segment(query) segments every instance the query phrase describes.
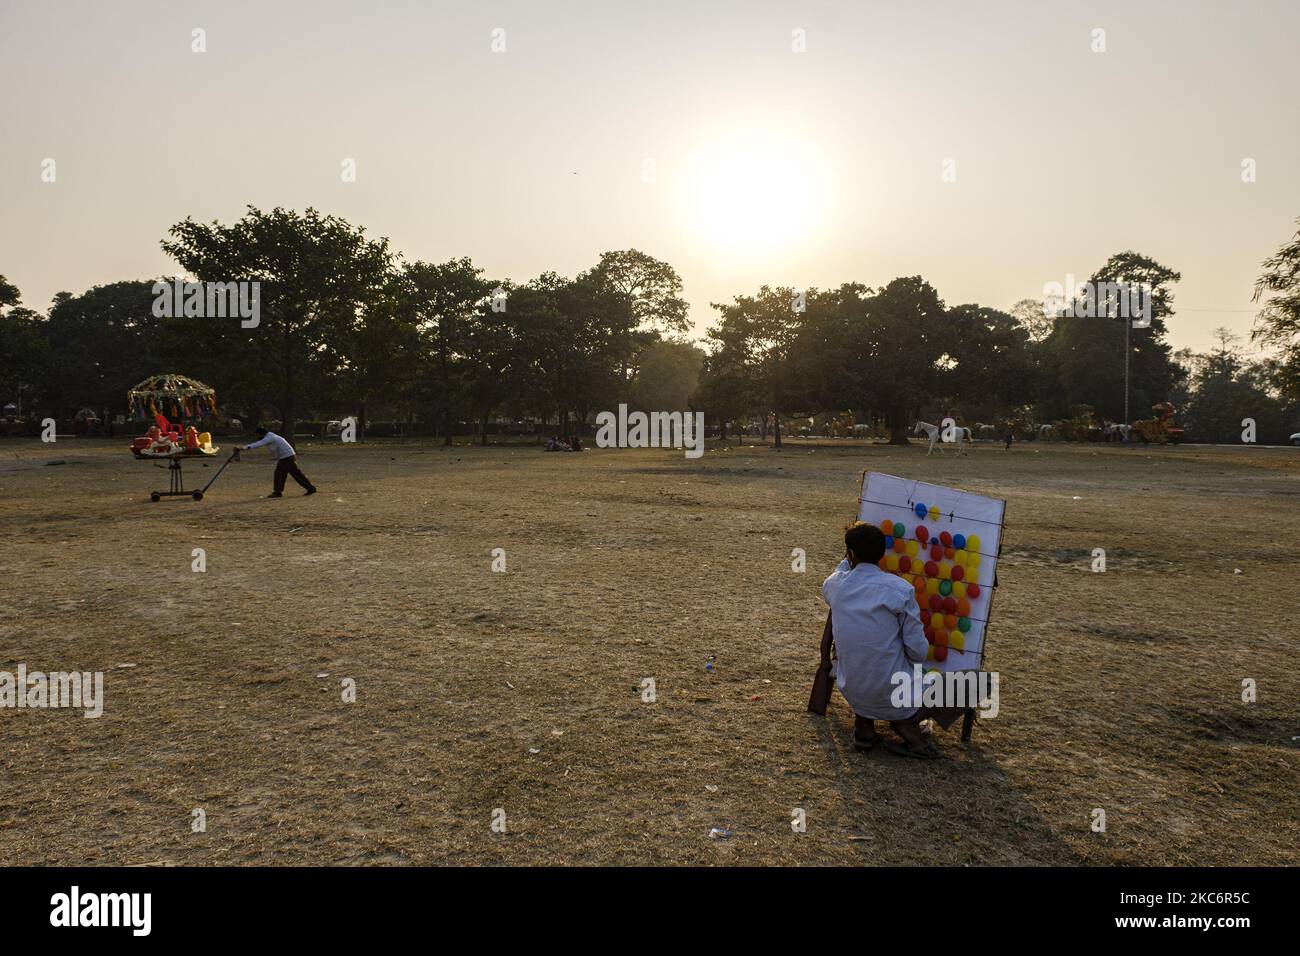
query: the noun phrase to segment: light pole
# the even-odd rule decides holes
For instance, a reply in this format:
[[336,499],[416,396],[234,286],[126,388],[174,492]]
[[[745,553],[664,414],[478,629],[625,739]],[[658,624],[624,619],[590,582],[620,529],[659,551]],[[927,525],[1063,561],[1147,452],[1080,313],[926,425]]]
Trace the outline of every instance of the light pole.
[[1124,425],[1130,425],[1129,394],[1130,333],[1131,323],[1129,317],[1124,317],[1125,339],[1124,346]]

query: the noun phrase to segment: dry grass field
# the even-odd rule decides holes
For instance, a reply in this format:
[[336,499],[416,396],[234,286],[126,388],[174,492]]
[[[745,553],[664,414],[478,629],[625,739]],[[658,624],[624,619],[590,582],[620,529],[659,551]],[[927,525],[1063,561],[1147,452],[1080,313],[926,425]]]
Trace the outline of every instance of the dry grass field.
[[[712,448],[697,462],[665,450],[546,454],[532,445],[442,449],[430,443],[303,444],[300,462],[322,493],[267,501],[272,468],[261,452],[231,466],[203,500],[147,501],[167,476],[112,441],[0,441],[0,669],[105,671],[105,713],[98,720],[59,710],[0,710],[0,864],[1295,864],[1300,846],[1300,682],[1294,662],[1300,582],[1300,449],[980,445],[968,458],[859,444]],[[824,614],[818,586],[837,560],[863,468],[952,485],[1007,499],[1007,527],[986,666],[1002,673],[1000,716],[978,724],[969,747],[953,731],[937,735],[944,760],[924,762],[850,748],[851,711],[838,695],[826,720],[804,712]],[[807,574],[790,571],[793,547],[808,550]],[[1107,549],[1107,573],[1089,571],[1094,547]],[[1242,679],[1258,681],[1258,703],[1241,702]],[[659,701],[642,703],[640,682],[653,676]],[[491,572],[492,548],[506,549],[507,573]],[[1106,810],[1107,832],[1090,832],[1092,809]],[[194,547],[206,548],[207,572],[190,570]],[[792,809],[806,810],[807,833],[791,831]],[[493,808],[505,808],[507,833],[491,831]],[[207,833],[191,832],[193,809],[207,812]],[[341,681],[356,681],[356,702],[343,702]]]

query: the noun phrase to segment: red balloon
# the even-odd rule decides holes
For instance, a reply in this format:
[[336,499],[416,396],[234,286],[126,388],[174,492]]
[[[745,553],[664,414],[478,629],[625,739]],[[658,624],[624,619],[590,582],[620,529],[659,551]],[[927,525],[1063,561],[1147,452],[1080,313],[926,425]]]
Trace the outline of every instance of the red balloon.
[[904,539],[895,537],[893,545],[893,550],[896,552],[904,552],[906,547],[906,543]]
[[967,585],[967,595],[972,599],[978,598],[981,591],[980,586],[976,583],[973,582]]
[[936,543],[931,546],[930,555],[935,561],[942,559],[944,555],[944,548],[938,543]]
[[915,536],[917,540],[923,544],[929,539],[929,530],[923,525],[918,525],[915,530]]
[[948,644],[948,632],[944,630],[935,630],[935,637],[934,644],[946,647]]
[[925,574],[929,577],[933,577],[937,576],[939,568],[937,562],[933,560],[930,560],[924,566]]
[[908,573],[911,569],[911,558],[905,555],[900,558],[899,565],[900,572]]
[[935,633],[932,627],[927,625],[923,630],[928,642],[932,644],[935,643]]
[[[953,614],[956,609],[956,599],[950,595],[942,598],[940,602],[943,609],[947,614]],[[931,606],[933,609],[933,599],[931,602]]]
[[941,662],[946,661],[948,654],[948,648],[945,646],[936,646],[934,649],[934,654],[935,660]]
[[920,612],[920,618],[923,623],[928,625],[931,620],[931,612],[927,609],[922,609]]
[[952,546],[952,535],[947,531],[940,532],[940,540],[945,547]]
[[[960,565],[954,565],[950,571],[952,581],[961,581],[964,577],[964,567]],[[902,560],[907,560],[906,558]]]
[[934,612],[938,612],[943,610],[943,600],[939,595],[935,594],[930,596],[928,601],[929,609]]

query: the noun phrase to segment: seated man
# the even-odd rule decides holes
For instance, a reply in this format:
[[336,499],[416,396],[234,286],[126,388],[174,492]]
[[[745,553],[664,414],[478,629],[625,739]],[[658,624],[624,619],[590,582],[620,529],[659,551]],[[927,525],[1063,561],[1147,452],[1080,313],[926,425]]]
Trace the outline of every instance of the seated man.
[[[884,739],[875,731],[874,720],[888,720],[905,744],[885,740],[885,746],[893,752],[923,758],[937,758],[938,752],[920,726],[922,719],[933,719],[946,729],[963,712],[958,708],[895,707],[891,699],[898,684],[895,674],[912,675],[914,663],[925,664],[929,646],[920,620],[913,587],[901,578],[882,570],[878,565],[885,551],[885,534],[876,526],[857,522],[845,532],[846,557],[823,584],[823,595],[830,607],[836,660],[836,684],[855,712],[854,746],[866,751]],[[823,642],[823,666],[829,658],[828,642]]]

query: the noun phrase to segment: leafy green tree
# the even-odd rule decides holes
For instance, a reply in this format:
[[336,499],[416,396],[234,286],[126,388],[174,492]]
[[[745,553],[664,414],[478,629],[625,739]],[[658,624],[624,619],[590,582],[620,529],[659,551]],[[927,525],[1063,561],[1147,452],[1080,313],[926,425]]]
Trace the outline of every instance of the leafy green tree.
[[703,364],[704,354],[697,346],[688,343],[664,341],[652,344],[641,351],[637,358],[637,373],[632,385],[631,401],[636,408],[648,411],[685,411],[691,409],[691,398],[697,389]]
[[757,406],[757,389],[741,329],[733,325],[720,325],[709,332],[710,349],[705,356],[696,393],[693,399],[695,406],[705,412],[706,421],[718,421],[722,440],[727,439],[727,423],[732,422],[740,423],[746,414]]
[[[367,240],[364,229],[309,208],[302,214],[278,207],[266,213],[250,205],[245,217],[230,225],[196,223],[191,217],[171,228],[161,247],[197,280],[208,282],[260,282],[260,324],[254,328],[243,328],[238,320],[206,318],[192,321],[193,349],[204,350],[209,361],[236,382],[244,394],[257,396],[266,388],[279,394],[277,404],[286,435],[292,435],[298,410],[329,379],[341,341],[350,334],[359,314],[383,297],[394,264],[386,239]],[[224,381],[209,381],[221,394]]]
[[1033,400],[1035,385],[1035,367],[1030,349],[1031,333],[1014,315],[990,308],[969,304],[949,308],[944,322],[951,340],[945,349],[950,361],[944,362],[940,388],[948,401],[968,409],[1021,406]]
[[400,273],[399,283],[401,308],[419,331],[431,358],[442,422],[443,445],[451,445],[460,384],[457,379],[457,357],[476,315],[480,313],[490,297],[492,286],[467,257],[438,264],[417,261],[404,266]]
[[0,310],[6,307],[14,307],[19,305],[21,300],[20,291],[17,287],[12,284],[2,275],[0,275]]
[[1173,314],[1173,295],[1170,287],[1180,279],[1180,274],[1136,252],[1128,251],[1114,255],[1088,280],[1095,288],[1106,282],[1150,290],[1150,327],[1138,328],[1129,327],[1132,318],[1121,315],[1087,315],[1082,299],[1073,303],[1075,314],[1058,316],[1049,335],[1041,342],[1038,416],[1042,419],[1068,417],[1071,406],[1084,405],[1093,407],[1100,418],[1124,420],[1125,396],[1124,376],[1126,340],[1129,351],[1130,418],[1148,417],[1152,404],[1166,400],[1176,392],[1182,372],[1172,358],[1167,336],[1166,319]]
[[356,409],[361,434],[366,430],[370,410],[379,404],[412,412],[417,400],[417,385],[426,356],[419,332],[408,311],[402,308],[399,282],[395,276],[386,293],[370,302],[339,335],[330,339],[330,348],[334,355],[335,372],[331,377],[331,397],[336,407]]
[[512,285],[504,281],[493,284],[493,293],[500,289],[502,309],[498,311],[486,304],[474,312],[462,327],[461,342],[461,378],[466,399],[475,411],[482,445],[487,445],[487,428],[492,414],[504,404],[510,396],[519,394],[518,389],[525,379],[520,376],[525,365],[519,353],[519,337],[510,317]]
[[126,412],[128,390],[139,381],[160,371],[165,345],[161,323],[153,316],[153,281],[118,281],[95,287],[77,296],[63,291],[56,295],[46,321],[40,324],[50,359],[42,384],[47,404],[62,416],[69,416],[86,405],[97,411]]
[[847,364],[850,389],[844,406],[881,411],[891,433],[890,444],[908,444],[909,420],[927,398],[941,393],[946,359],[956,347],[955,339],[946,322],[946,309],[936,290],[919,276],[897,278],[873,293],[862,287],[854,299],[845,299],[851,346]]
[[608,303],[606,320],[610,337],[609,346],[621,366],[623,380],[627,379],[632,370],[632,360],[636,352],[665,334],[683,333],[688,330],[687,303],[682,297],[682,281],[671,265],[635,249],[603,252],[597,265],[581,278],[593,283]]
[[1256,440],[1262,443],[1283,443],[1288,435],[1286,405],[1271,385],[1272,371],[1266,363],[1251,363],[1246,360],[1234,336],[1226,329],[1215,329],[1218,347],[1194,360],[1195,371],[1191,379],[1191,397],[1183,411],[1182,422],[1191,440],[1235,444],[1241,441],[1243,419],[1255,420]]
[[40,398],[39,385],[48,380],[49,362],[48,344],[43,332],[44,320],[37,312],[22,307],[19,289],[0,276],[0,406],[12,401],[21,408],[24,400],[36,400]]
[[717,325],[706,334],[716,351],[740,361],[762,416],[773,415],[775,425],[774,444],[778,450],[782,447],[781,421],[791,408],[791,395],[798,391],[794,347],[801,325],[798,293],[790,287],[774,288],[764,285],[755,296],[736,296],[731,303],[713,303],[720,316]]
[[1263,263],[1263,271],[1255,283],[1254,301],[1263,303],[1251,338],[1281,349],[1282,360],[1278,377],[1281,388],[1292,401],[1300,401],[1300,230]]
[[618,357],[622,351],[619,337],[620,319],[609,319],[614,310],[607,290],[587,273],[572,281],[554,273],[545,273],[515,290],[509,297],[507,309],[518,340],[515,352],[519,359],[515,380],[534,398],[538,411],[545,417],[558,414],[563,432],[568,433],[571,414],[585,422],[591,410],[612,405],[622,385]]

